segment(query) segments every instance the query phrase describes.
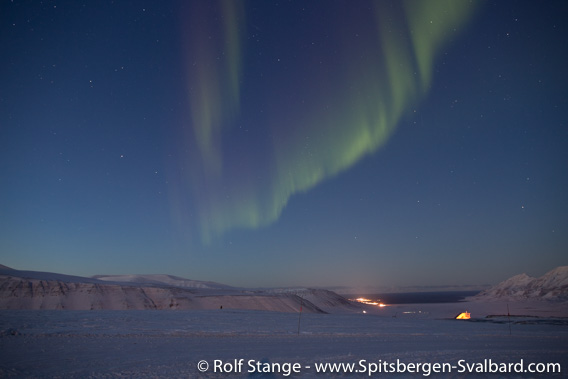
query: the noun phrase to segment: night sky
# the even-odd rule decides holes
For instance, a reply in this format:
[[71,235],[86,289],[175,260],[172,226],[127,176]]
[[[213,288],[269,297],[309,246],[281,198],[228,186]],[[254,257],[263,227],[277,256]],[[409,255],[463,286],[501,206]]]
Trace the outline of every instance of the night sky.
[[492,284],[518,273],[538,275],[568,262],[568,10],[566,1],[155,1],[0,1],[0,263],[14,268],[81,275],[143,273],[164,273],[240,286],[370,286],[388,288]]

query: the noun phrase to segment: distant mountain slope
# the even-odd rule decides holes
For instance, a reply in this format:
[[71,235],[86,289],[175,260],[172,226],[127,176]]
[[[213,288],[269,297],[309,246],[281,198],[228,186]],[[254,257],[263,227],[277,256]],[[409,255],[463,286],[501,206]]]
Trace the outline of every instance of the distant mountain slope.
[[332,291],[322,289],[300,288],[284,288],[280,289],[270,289],[266,290],[267,293],[280,294],[293,294],[300,297],[304,303],[315,303],[319,308],[326,312],[331,313],[337,312],[340,309],[347,311],[353,311],[362,309],[360,304],[355,305],[353,302],[338,294]]
[[512,301],[527,300],[542,300],[568,302],[568,266],[562,266],[554,269],[539,278],[534,278],[524,274],[520,274],[512,277],[480,293],[472,298],[474,300],[482,300],[486,301],[497,300],[508,300]]
[[94,279],[113,282],[121,282],[134,284],[170,286],[172,287],[189,288],[220,289],[228,289],[233,287],[227,285],[214,282],[192,280],[170,275],[157,274],[159,275],[99,275],[93,276]]
[[5,266],[2,266],[5,268],[0,267],[0,277],[12,277],[23,278],[32,280],[37,279],[51,281],[59,281],[69,283],[104,283],[104,282],[91,278],[63,274],[48,272],[37,271],[19,270],[12,269]]
[[338,312],[359,312],[360,308],[339,295],[330,291],[305,289],[299,296],[296,290],[251,290],[235,288],[218,283],[197,281],[168,275],[136,275],[98,276],[89,278],[44,272],[0,269],[0,309],[71,309],[75,310],[108,309],[116,310],[133,309],[238,309],[264,310],[283,312],[297,312],[302,308],[303,312],[313,313]]

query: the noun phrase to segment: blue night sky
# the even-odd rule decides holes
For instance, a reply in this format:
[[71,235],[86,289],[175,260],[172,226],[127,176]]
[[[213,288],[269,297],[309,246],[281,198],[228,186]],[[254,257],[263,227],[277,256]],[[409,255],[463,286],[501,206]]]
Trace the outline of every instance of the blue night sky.
[[0,263],[14,268],[81,275],[143,273],[164,273],[240,286],[366,286],[389,287],[493,284],[519,272],[539,275],[568,261],[568,44],[567,3],[563,1],[194,1],[4,1],[0,5]]

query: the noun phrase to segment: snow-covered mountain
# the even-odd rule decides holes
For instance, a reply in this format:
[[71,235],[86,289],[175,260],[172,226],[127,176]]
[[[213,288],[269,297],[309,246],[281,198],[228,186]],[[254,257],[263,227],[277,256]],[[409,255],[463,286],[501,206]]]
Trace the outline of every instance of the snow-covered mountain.
[[474,300],[481,300],[485,301],[502,300],[512,301],[527,300],[542,300],[568,302],[568,266],[562,266],[554,269],[539,278],[531,277],[523,273],[512,277],[480,293],[472,298]]
[[81,277],[45,272],[13,270],[4,266],[0,268],[0,309],[71,309],[75,310],[108,309],[118,310],[135,309],[243,309],[285,312],[298,312],[301,307],[303,312],[315,313],[338,312],[359,312],[361,307],[330,291],[305,289],[300,293],[296,290],[256,290],[237,288],[217,283],[196,281],[168,275],[132,275]]
[[159,275],[97,275],[92,277],[92,278],[107,282],[120,282],[134,284],[151,285],[175,287],[186,288],[221,289],[228,289],[233,287],[226,285],[214,282],[192,280],[170,275],[157,274]]
[[302,302],[317,304],[317,307],[328,313],[335,313],[341,310],[349,312],[357,309],[361,309],[361,303],[356,303],[355,307],[353,302],[338,294],[332,291],[323,289],[301,288],[279,288],[275,289],[269,289],[265,291],[268,293],[284,295],[283,294],[291,295],[292,294],[300,297]]

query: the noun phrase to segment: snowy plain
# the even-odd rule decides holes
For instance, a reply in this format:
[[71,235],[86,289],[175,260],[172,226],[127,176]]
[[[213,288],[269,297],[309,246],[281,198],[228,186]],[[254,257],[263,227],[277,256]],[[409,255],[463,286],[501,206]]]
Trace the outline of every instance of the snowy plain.
[[[267,363],[299,363],[302,369],[289,377],[316,378],[349,377],[369,377],[369,372],[349,373],[317,373],[314,364],[321,363],[395,362],[416,363],[449,363],[456,366],[460,360],[472,363],[490,359],[494,362],[559,363],[563,372],[542,374],[518,373],[496,374],[458,372],[459,366],[450,373],[430,373],[432,377],[472,378],[483,377],[565,377],[568,369],[568,321],[562,317],[512,317],[511,324],[501,311],[503,304],[477,304],[473,302],[444,304],[408,304],[382,308],[369,306],[360,309],[368,312],[324,314],[284,312],[249,310],[99,310],[88,311],[68,310],[0,310],[0,377],[17,378],[200,378],[267,377],[287,377],[285,372],[274,374],[251,372],[246,364],[250,359]],[[476,318],[474,312],[471,320],[451,320],[456,309],[464,310],[468,306],[503,316]],[[214,372],[214,360],[235,364],[236,358],[245,362],[240,372]],[[376,373],[371,377],[425,377],[424,373]],[[201,359],[209,362],[209,371],[202,373],[196,367]]]

